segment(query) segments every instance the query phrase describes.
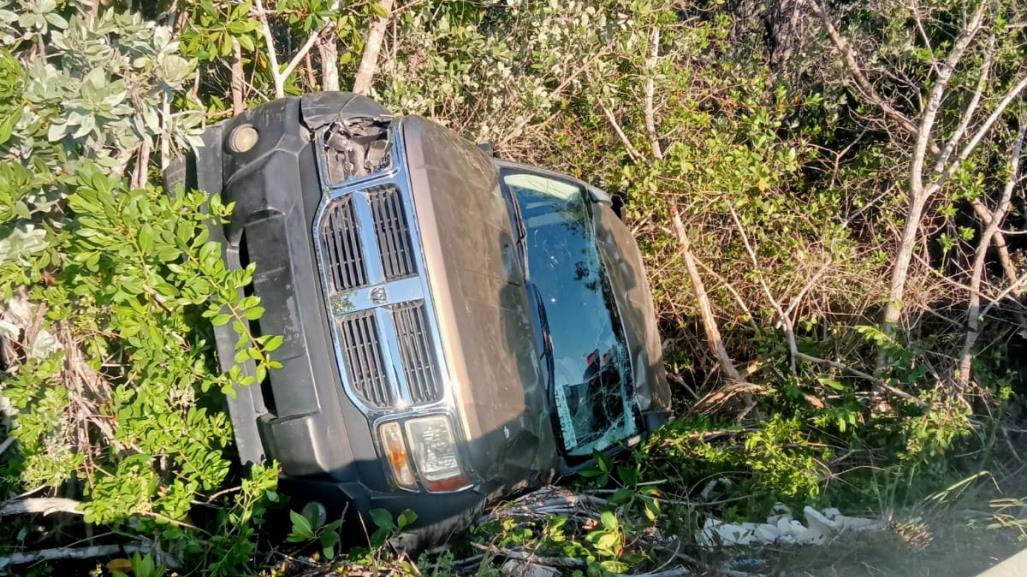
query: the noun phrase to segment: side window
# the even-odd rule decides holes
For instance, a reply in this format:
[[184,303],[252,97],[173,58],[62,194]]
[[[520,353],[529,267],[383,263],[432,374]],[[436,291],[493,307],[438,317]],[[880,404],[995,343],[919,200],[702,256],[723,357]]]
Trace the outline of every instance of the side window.
[[523,171],[505,171],[501,178],[518,205],[523,227],[528,279],[538,291],[547,317],[553,356],[554,394],[564,448],[571,455],[587,455],[633,435],[635,430],[630,404],[630,366],[614,303],[609,291],[597,247],[591,210],[586,191],[573,183]]

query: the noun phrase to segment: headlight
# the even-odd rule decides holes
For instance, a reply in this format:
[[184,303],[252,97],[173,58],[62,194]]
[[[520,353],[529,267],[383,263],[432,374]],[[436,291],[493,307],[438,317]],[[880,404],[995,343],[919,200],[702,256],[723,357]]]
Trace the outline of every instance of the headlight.
[[416,490],[416,481],[402,433],[399,423],[393,421],[382,424],[379,428],[379,433],[386,458],[393,478],[397,485],[403,488],[412,490]]
[[452,491],[464,488],[470,484],[461,469],[454,437],[450,426],[449,419],[443,416],[432,416],[409,420],[405,424],[412,454],[422,481],[429,491]]

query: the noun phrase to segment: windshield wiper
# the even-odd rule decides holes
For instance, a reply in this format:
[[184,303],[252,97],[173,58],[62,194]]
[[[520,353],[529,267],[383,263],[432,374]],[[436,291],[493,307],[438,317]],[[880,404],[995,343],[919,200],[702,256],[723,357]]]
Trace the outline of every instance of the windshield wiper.
[[507,191],[507,201],[510,205],[513,213],[513,220],[516,227],[516,242],[522,261],[522,268],[526,277],[528,272],[527,248],[526,243],[527,231],[518,201],[513,191]]
[[555,377],[555,367],[551,336],[549,323],[542,296],[535,284],[528,282],[535,303],[538,320],[542,335],[542,341],[543,351],[540,356],[546,358],[546,367],[547,373],[551,382]]

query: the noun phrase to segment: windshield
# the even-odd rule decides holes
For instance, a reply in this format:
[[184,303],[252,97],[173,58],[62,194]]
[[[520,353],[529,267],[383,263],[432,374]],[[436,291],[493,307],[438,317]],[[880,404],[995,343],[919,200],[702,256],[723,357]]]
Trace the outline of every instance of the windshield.
[[590,210],[583,190],[574,184],[530,173],[504,172],[504,183],[518,204],[523,226],[528,278],[539,292],[550,332],[555,399],[565,451],[572,455],[587,455],[633,435],[635,431],[631,410],[627,410],[630,366],[597,250]]

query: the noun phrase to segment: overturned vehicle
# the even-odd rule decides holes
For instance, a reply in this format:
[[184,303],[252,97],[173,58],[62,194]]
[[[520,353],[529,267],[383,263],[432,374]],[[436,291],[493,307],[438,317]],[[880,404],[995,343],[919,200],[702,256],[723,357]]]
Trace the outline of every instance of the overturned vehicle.
[[[275,459],[281,464],[283,488],[296,500],[316,500],[338,510],[415,510],[422,539],[434,540],[472,518],[488,500],[542,483],[585,464],[595,453],[631,445],[668,418],[670,403],[651,295],[637,247],[603,191],[564,175],[500,160],[438,124],[417,116],[397,117],[365,97],[342,93],[323,93],[274,101],[209,129],[185,173],[190,184],[237,204],[230,222],[214,231],[230,268],[257,264],[252,289],[267,311],[252,329],[285,337],[274,356],[284,366],[228,401],[242,463]],[[235,338],[228,326],[215,330],[219,354],[231,365]]]

